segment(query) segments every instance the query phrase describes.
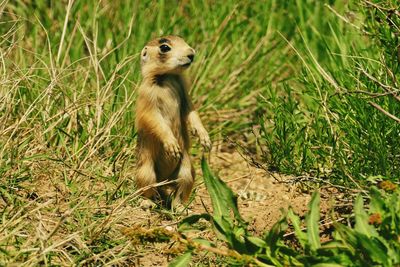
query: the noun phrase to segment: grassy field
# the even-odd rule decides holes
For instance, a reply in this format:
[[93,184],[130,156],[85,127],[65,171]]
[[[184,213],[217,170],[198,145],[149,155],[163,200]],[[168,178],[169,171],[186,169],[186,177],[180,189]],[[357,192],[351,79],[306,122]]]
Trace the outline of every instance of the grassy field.
[[[335,1],[301,0],[279,1],[196,1],[65,0],[61,1],[0,0],[0,265],[127,265],[134,264],[140,249],[128,243],[129,237],[121,229],[132,225],[130,214],[138,209],[139,196],[134,186],[135,148],[134,107],[137,87],[140,82],[139,52],[147,41],[153,37],[170,34],[180,35],[197,50],[196,62],[189,71],[193,80],[192,97],[215,145],[222,147],[236,147],[250,155],[258,164],[269,170],[307,178],[315,188],[326,182],[360,190],[382,180],[397,182],[400,175],[400,101],[398,80],[400,64],[399,34],[400,23],[399,4],[395,1]],[[193,156],[198,159],[202,151],[194,141]]]

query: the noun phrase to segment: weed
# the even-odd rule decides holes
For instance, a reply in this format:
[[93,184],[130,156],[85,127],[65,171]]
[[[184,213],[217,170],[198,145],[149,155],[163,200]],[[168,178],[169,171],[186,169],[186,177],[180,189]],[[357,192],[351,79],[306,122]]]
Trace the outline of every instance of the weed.
[[[398,222],[400,219],[399,190],[386,192],[375,187],[370,190],[370,202],[366,211],[361,194],[356,199],[354,205],[354,226],[346,226],[338,222],[334,222],[334,231],[330,241],[320,242],[320,230],[319,193],[314,193],[308,207],[309,209],[304,221],[307,230],[302,229],[301,218],[290,209],[263,237],[254,236],[247,229],[247,225],[238,212],[236,201],[233,193],[225,183],[211,173],[205,160],[203,158],[202,167],[206,186],[211,198],[214,212],[209,216],[205,214],[201,216],[195,215],[184,219],[181,223],[181,232],[188,231],[187,222],[193,223],[201,218],[205,218],[211,222],[218,238],[226,243],[227,249],[223,250],[217,249],[209,251],[229,258],[233,265],[245,265],[252,264],[258,266],[296,266],[317,266],[321,265],[334,266],[397,266],[400,262],[400,249],[399,242],[400,230]],[[294,234],[300,246],[296,249],[286,244],[284,235],[290,224],[294,230]],[[198,252],[201,247],[192,245],[185,254],[175,260],[171,266],[176,266],[180,263],[187,262],[190,255]],[[216,244],[210,244],[209,247],[216,247]]]

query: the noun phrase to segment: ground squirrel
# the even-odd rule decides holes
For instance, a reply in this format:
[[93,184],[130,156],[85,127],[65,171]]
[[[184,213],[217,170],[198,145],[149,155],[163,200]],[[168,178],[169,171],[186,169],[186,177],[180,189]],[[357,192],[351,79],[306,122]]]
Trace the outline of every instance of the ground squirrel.
[[176,181],[172,185],[162,187],[158,189],[153,188],[144,191],[143,196],[149,198],[155,198],[159,197],[163,200],[169,199],[173,195],[172,206],[188,200],[193,186],[195,174],[189,155],[190,142],[188,128],[198,135],[202,145],[208,150],[211,145],[210,138],[193,106],[188,93],[188,82],[184,72],[194,60],[195,52],[183,39],[177,36],[166,36],[149,41],[141,52],[141,70],[143,78],[138,94],[136,105],[136,128],[138,133],[137,146],[137,165],[136,182],[139,189],[161,181]]

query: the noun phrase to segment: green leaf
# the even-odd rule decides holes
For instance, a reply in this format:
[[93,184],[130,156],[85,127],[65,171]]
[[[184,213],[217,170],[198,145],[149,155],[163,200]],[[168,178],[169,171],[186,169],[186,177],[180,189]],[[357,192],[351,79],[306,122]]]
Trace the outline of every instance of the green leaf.
[[307,234],[308,244],[311,250],[314,251],[318,249],[321,246],[319,234],[319,224],[320,214],[319,207],[320,199],[319,194],[317,191],[313,193],[311,200],[308,206],[309,210],[306,216]]
[[379,235],[374,227],[368,223],[369,218],[366,212],[363,207],[363,200],[361,195],[358,195],[355,201],[354,207],[355,219],[356,223],[355,224],[355,230],[359,233],[361,233],[365,235],[370,238],[373,236],[378,237]]
[[246,251],[246,247],[243,236],[246,232],[247,225],[240,215],[237,205],[237,198],[229,187],[219,178],[212,174],[204,157],[202,158],[202,168],[204,180],[207,190],[211,198],[213,209],[212,219],[214,226],[219,234],[219,238],[228,242],[229,245],[240,252]]
[[263,240],[257,237],[250,236],[245,238],[250,241],[253,244],[261,248],[263,248],[267,247],[267,243]]
[[278,249],[279,241],[283,239],[283,235],[287,229],[288,228],[288,224],[286,219],[287,218],[283,216],[281,219],[272,226],[271,230],[266,233],[265,240],[272,254],[274,254],[277,249]]
[[358,245],[357,236],[356,238],[356,233],[353,229],[349,228],[344,225],[340,223],[336,223],[334,224],[335,228],[335,239],[337,240],[341,240],[345,245],[346,243],[353,254]]
[[247,226],[240,214],[237,205],[237,198],[229,187],[219,178],[213,175],[210,170],[205,158],[203,156],[201,164],[204,180],[207,190],[210,195],[212,203],[213,209],[213,217],[224,217],[228,220],[230,217],[230,212],[232,211],[236,220],[242,227],[246,228]]
[[295,235],[299,241],[299,242],[303,249],[307,246],[308,242],[306,233],[301,230],[300,219],[293,211],[290,207],[289,210],[287,214],[288,219],[292,222],[294,229]]
[[189,251],[179,256],[169,263],[168,267],[185,267],[189,265],[192,256],[192,252],[190,251]]
[[386,212],[386,205],[384,199],[384,195],[383,197],[381,191],[374,186],[370,188],[370,202],[369,207],[370,207],[369,211],[372,213],[378,213],[382,215]]
[[337,241],[330,241],[325,243],[317,250],[321,251],[325,250],[342,249],[348,249],[348,246],[347,246],[341,242]]
[[224,217],[219,217],[213,216],[212,219],[213,224],[216,230],[216,232],[219,238],[223,240],[228,242],[232,246],[233,226],[231,222],[224,219]]
[[382,245],[378,240],[374,238],[370,238],[363,234],[360,233],[356,235],[360,245],[362,246],[358,248],[360,249],[362,253],[366,253],[367,256],[372,259],[375,263],[379,263],[385,265],[383,266],[388,266],[388,262],[389,258],[385,249]]

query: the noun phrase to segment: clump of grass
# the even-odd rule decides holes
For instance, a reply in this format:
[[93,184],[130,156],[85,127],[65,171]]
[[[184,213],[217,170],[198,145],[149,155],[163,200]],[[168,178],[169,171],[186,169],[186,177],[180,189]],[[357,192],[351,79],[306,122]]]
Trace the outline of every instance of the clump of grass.
[[[182,35],[198,52],[196,63],[190,71],[194,81],[191,93],[212,136],[217,141],[232,133],[240,138],[239,130],[252,124],[252,114],[256,108],[256,95],[267,88],[268,83],[280,81],[282,72],[290,73],[292,68],[286,68],[288,59],[281,57],[281,49],[287,50],[287,44],[278,38],[273,26],[280,16],[275,2],[249,5],[232,1],[217,3],[190,1],[171,6],[165,2],[76,0],[50,2],[29,0],[25,1],[1,1],[0,6],[0,200],[2,223],[0,245],[2,251],[0,262],[5,265],[21,264],[32,265],[111,264],[126,263],[134,260],[137,255],[128,238],[119,231],[122,226],[126,227],[136,223],[131,214],[141,214],[137,206],[138,193],[134,186],[135,145],[134,110],[135,92],[140,79],[138,53],[149,39],[166,34]],[[266,74],[265,65],[271,66]]]
[[[309,23],[299,23],[297,30],[299,38],[298,42],[290,42],[292,48],[302,62],[303,74],[294,82],[289,82],[279,85],[261,98],[259,108],[265,113],[260,121],[261,129],[260,143],[265,145],[263,157],[273,167],[281,171],[299,175],[307,174],[312,176],[329,177],[337,182],[355,186],[364,183],[368,176],[381,175],[393,180],[400,175],[398,165],[400,124],[398,119],[399,113],[398,105],[399,99],[396,87],[398,63],[393,54],[397,50],[398,42],[397,32],[399,27],[399,16],[393,13],[399,5],[390,0],[376,5],[368,1],[361,1],[357,6],[350,6],[347,15],[343,16],[341,11],[333,6],[309,3],[298,3],[298,9],[304,12],[298,16]],[[311,23],[315,13],[324,12],[318,23]],[[386,24],[379,23],[386,20]]]

